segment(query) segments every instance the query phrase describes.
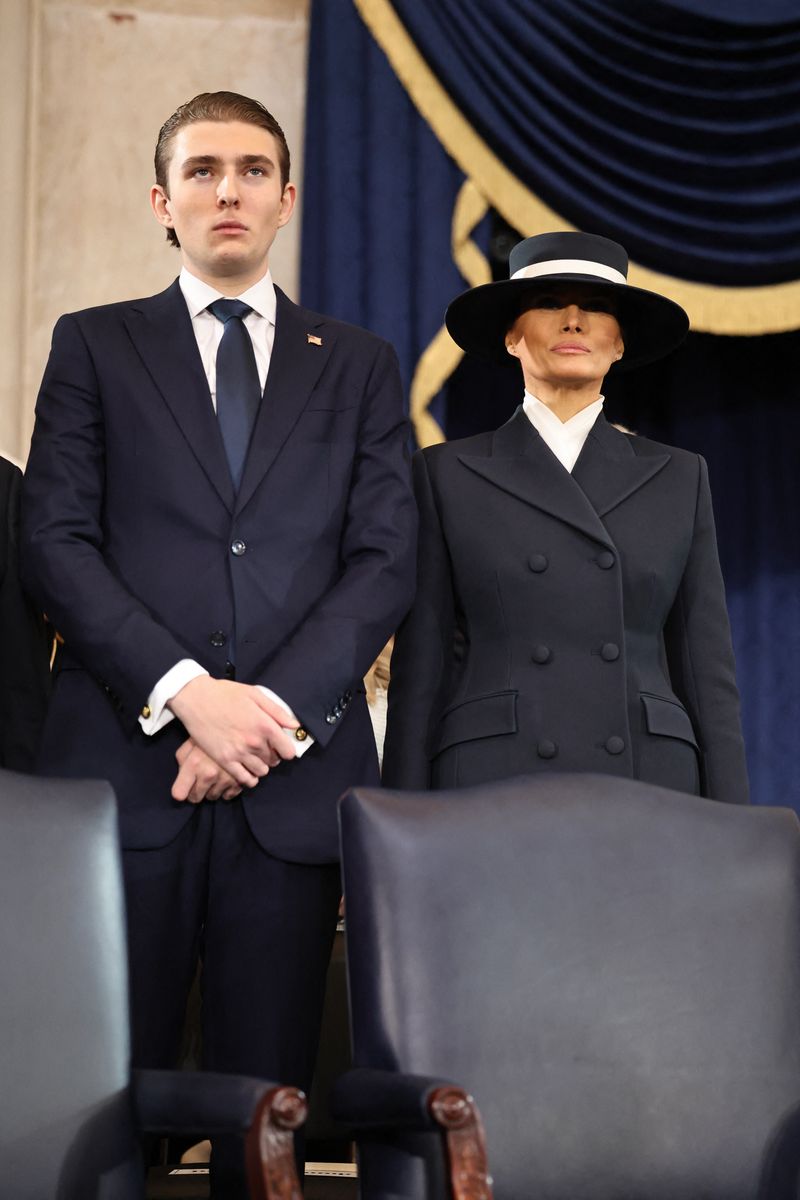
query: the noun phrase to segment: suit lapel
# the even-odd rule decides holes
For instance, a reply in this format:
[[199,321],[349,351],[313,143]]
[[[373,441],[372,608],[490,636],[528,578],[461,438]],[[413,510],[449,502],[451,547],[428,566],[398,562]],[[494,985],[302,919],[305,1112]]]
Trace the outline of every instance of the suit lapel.
[[233,510],[234,492],[226,456],[186,303],[176,280],[166,291],[154,297],[131,304],[124,322],[133,343],[201,466],[228,509]]
[[[313,332],[325,324],[324,319],[295,305],[276,287],[277,306],[275,336],[264,395],[256,420],[236,506],[240,511],[249,500],[276,458],[306,406],[316,383],[334,346],[334,337],[329,324],[323,339]],[[309,341],[309,334],[320,341]]]
[[669,454],[638,456],[628,437],[609,424],[601,412],[591,430],[573,470],[573,478],[588,498],[598,515],[602,517],[644,485],[669,462]]
[[559,519],[606,546],[613,548],[613,542],[586,494],[551,452],[520,407],[512,418],[493,435],[491,455],[487,456],[458,455],[462,464],[491,483],[526,503]]

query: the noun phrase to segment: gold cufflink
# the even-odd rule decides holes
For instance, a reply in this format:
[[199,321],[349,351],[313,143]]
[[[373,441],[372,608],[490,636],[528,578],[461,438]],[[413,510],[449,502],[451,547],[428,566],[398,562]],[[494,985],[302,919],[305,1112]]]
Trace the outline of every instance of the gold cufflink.
[[144,705],[141,711],[141,717],[148,720],[151,716],[151,709],[149,705]]
[[300,727],[295,730],[294,735],[296,741],[302,742],[306,740],[308,736],[307,732],[304,728]]
[[307,343],[319,346],[322,346],[323,344],[322,338],[316,335],[310,334],[312,333],[307,333]]

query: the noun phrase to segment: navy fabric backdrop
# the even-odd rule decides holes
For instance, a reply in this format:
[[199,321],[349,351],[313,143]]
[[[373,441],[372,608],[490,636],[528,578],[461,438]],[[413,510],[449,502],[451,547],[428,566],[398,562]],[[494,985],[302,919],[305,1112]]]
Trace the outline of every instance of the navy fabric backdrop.
[[[763,2],[753,23],[753,5],[703,0],[648,4],[646,27],[633,0],[595,0],[557,16],[552,5],[506,0],[438,0],[436,5],[399,0],[393,3],[432,68],[496,152],[567,221],[620,239],[642,265],[704,283],[766,286],[800,277],[800,20],[793,0]],[[800,333],[794,331],[753,338],[696,333],[665,363],[608,381],[608,413],[637,431],[703,453],[709,466],[736,650],[753,795],[758,803],[800,805],[800,450]],[[302,271],[303,302],[375,330],[396,344],[407,387],[420,356],[441,326],[444,306],[467,285],[453,261],[450,242],[453,207],[465,177],[419,114],[350,0],[314,0],[309,54]],[[498,425],[521,399],[518,376],[465,360],[431,408],[449,438]],[[474,234],[499,276],[505,251],[516,235],[491,213]],[[800,312],[784,320],[783,328],[800,328]]]

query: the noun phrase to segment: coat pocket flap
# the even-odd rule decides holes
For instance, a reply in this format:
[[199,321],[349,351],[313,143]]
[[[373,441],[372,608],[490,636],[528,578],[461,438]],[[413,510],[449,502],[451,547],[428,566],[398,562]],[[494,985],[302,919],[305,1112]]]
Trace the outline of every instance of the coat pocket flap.
[[641,697],[644,708],[648,733],[677,738],[688,742],[696,747],[697,743],[689,715],[679,703],[668,699],[644,693]]
[[437,754],[451,745],[481,738],[513,733],[517,732],[517,691],[511,690],[480,696],[463,702],[447,710],[441,719],[437,736],[434,741],[433,755]]

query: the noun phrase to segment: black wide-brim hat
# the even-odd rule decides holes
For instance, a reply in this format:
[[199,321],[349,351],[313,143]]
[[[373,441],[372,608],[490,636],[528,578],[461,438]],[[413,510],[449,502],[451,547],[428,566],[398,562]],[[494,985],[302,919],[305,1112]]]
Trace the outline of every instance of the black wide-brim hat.
[[451,337],[464,350],[495,362],[506,363],[510,360],[505,345],[505,336],[519,314],[526,309],[525,297],[551,283],[570,282],[590,285],[593,294],[605,294],[614,300],[612,308],[620,323],[625,349],[617,368],[645,364],[665,356],[682,342],[689,328],[689,317],[678,304],[659,294],[627,284],[628,255],[622,245],[601,236],[576,232],[556,232],[530,237],[517,244],[511,252],[509,262],[510,279],[479,286],[460,295],[448,307],[444,321]]

